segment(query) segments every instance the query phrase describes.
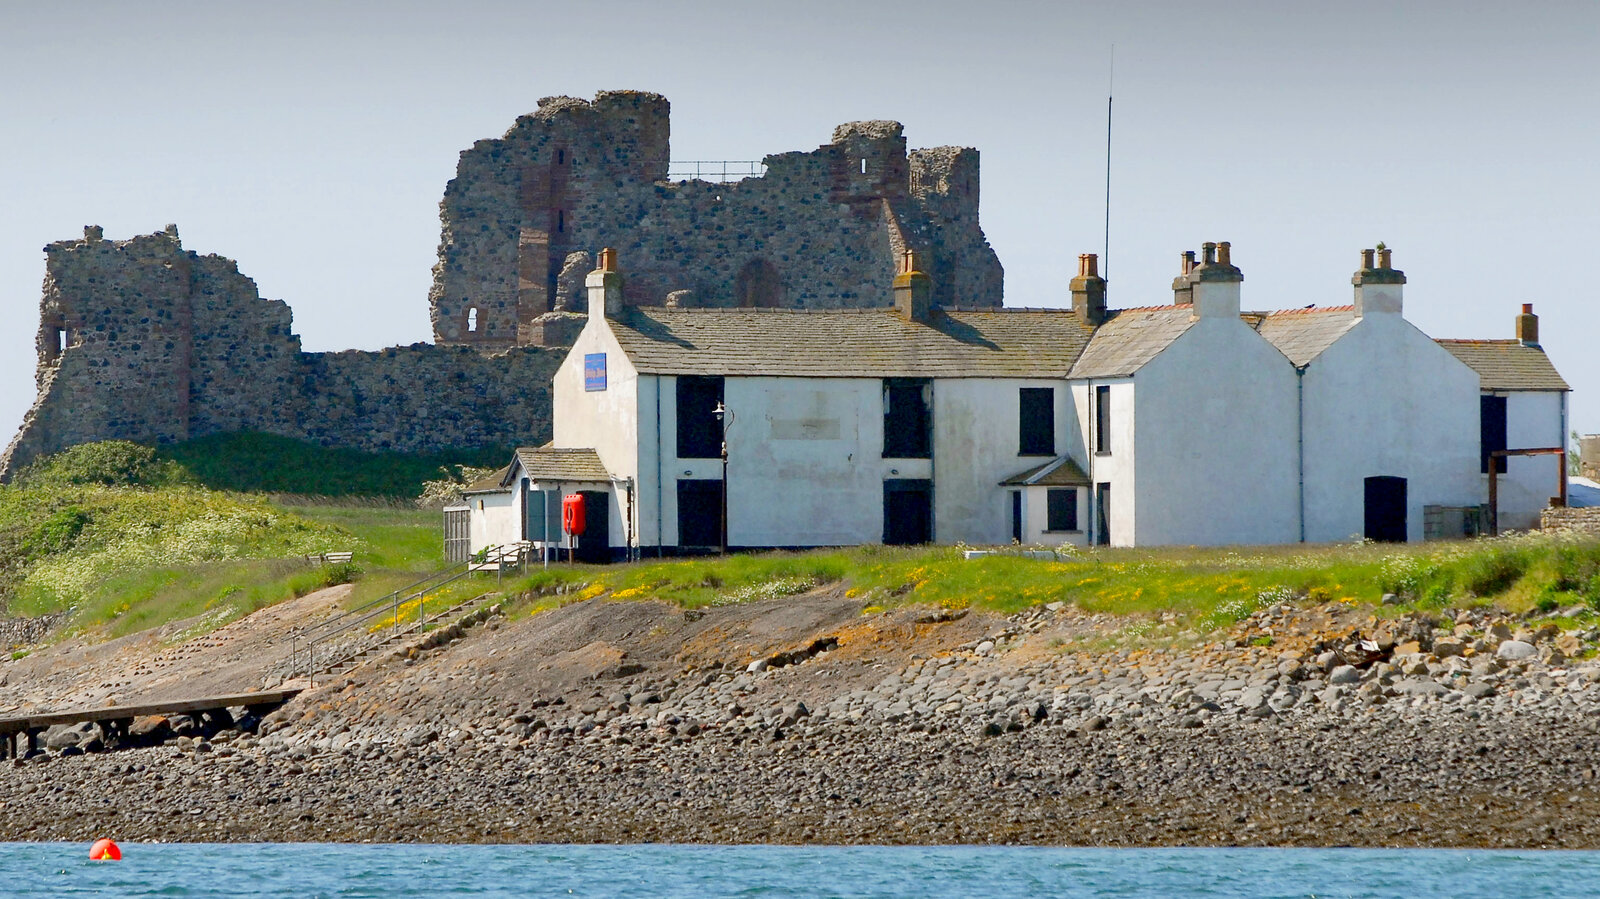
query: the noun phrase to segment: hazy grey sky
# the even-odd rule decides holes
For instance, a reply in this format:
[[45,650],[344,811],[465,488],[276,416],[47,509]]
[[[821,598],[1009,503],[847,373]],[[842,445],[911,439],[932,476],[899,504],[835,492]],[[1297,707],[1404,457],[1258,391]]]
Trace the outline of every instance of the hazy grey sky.
[[1007,305],[1062,306],[1077,254],[1101,249],[1107,50],[1117,47],[1110,276],[1112,305],[1166,304],[1178,254],[1206,240],[1232,240],[1248,309],[1348,303],[1359,250],[1385,240],[1408,277],[1406,315],[1433,337],[1509,337],[1518,303],[1535,302],[1548,351],[1574,388],[1574,427],[1600,432],[1600,339],[1591,261],[1599,244],[1600,3],[1307,3],[743,2],[417,3],[0,3],[0,316],[0,443],[9,439],[31,400],[43,245],[99,223],[117,240],[177,222],[186,248],[233,257],[267,297],[288,300],[307,349],[375,348],[430,339],[425,299],[438,238],[437,204],[461,149],[503,132],[543,96],[622,88],[658,91],[671,100],[674,159],[745,159],[822,144],[840,121],[897,118],[913,147],[960,143],[982,150],[982,224],[1005,266]]

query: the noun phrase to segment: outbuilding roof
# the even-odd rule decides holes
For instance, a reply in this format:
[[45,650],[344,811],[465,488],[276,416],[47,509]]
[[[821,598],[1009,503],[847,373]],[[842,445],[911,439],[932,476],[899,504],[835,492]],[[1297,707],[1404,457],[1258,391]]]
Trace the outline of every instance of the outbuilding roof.
[[1351,329],[1358,321],[1352,305],[1331,307],[1312,307],[1263,313],[1247,313],[1243,317],[1296,366],[1303,366],[1309,363]]
[[499,493],[507,490],[506,482],[511,466],[507,465],[496,471],[475,480],[462,489],[462,495],[468,495],[494,493]]
[[1008,478],[999,483],[1003,486],[1042,486],[1051,487],[1090,486],[1090,480],[1088,476],[1076,462],[1069,457],[1062,456]]
[[[526,477],[534,480],[580,482],[606,482],[610,480],[610,476],[595,450],[588,448],[556,448],[549,445],[536,448],[517,448],[516,459]],[[517,464],[508,467],[501,483],[508,483]]]
[[1570,389],[1541,348],[1523,344],[1515,339],[1495,340],[1472,340],[1440,339],[1438,343],[1479,374],[1481,389],[1514,391],[1525,390],[1542,390],[1565,391]]
[[641,373],[813,377],[983,377],[1064,378],[1089,341],[1090,331],[1076,314],[1066,309],[946,309],[934,311],[926,321],[908,321],[891,309],[805,310],[781,309],[682,309],[638,306],[609,324],[630,361]]

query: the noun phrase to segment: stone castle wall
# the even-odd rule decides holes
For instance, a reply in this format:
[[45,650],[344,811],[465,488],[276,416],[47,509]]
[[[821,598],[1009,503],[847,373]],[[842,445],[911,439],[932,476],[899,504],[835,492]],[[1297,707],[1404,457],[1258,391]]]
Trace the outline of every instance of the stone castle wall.
[[176,228],[123,241],[107,241],[99,228],[48,246],[38,342],[37,398],[0,462],[0,481],[31,459],[104,438],[167,443],[216,433],[258,431],[368,450],[428,451],[544,442],[551,432],[551,377],[585,320],[584,280],[600,247],[617,247],[627,276],[626,301],[635,305],[837,307],[890,306],[896,262],[905,249],[915,249],[942,305],[1000,306],[1004,274],[978,223],[978,151],[954,146],[908,152],[900,124],[883,120],[842,124],[818,150],[767,156],[765,174],[730,183],[669,180],[669,103],[656,93],[602,92],[593,101],[548,97],[499,139],[481,140],[465,151],[441,203],[441,243],[429,299],[436,343],[371,352],[303,353],[287,304],[262,298],[232,260],[183,251]]
[[1540,526],[1543,531],[1569,531],[1600,536],[1600,507],[1575,508],[1566,507],[1562,508],[1547,508],[1541,512]]
[[291,312],[283,302],[260,299],[255,284],[229,259],[183,251],[175,227],[122,242],[105,240],[99,228],[87,228],[84,239],[46,246],[47,268],[38,345],[38,395],[15,439],[0,458],[0,479],[38,457],[81,443],[109,439],[167,443],[216,433],[258,431],[359,449],[415,452],[544,442],[551,431],[551,380],[563,351],[525,347],[492,355],[472,348],[417,345],[374,352],[304,353],[291,327]]
[[549,313],[582,311],[583,298],[568,276],[575,255],[615,246],[628,277],[624,299],[634,305],[732,306],[829,308],[889,305],[896,260],[910,247],[935,279],[937,304],[998,307],[1003,295],[1003,269],[978,224],[978,151],[948,147],[908,152],[899,122],[875,121],[842,124],[818,150],[767,156],[765,174],[733,182],[669,181],[669,103],[658,94],[606,91],[591,102],[565,97],[547,98],[499,139],[479,141],[463,154],[441,204],[442,237],[430,302],[437,343],[499,346],[559,343],[568,332],[543,326]]

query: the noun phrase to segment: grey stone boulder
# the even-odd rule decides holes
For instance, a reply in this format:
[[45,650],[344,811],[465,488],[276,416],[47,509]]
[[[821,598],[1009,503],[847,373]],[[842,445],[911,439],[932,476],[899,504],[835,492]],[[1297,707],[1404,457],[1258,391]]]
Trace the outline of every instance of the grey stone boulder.
[[1501,659],[1509,661],[1519,661],[1533,657],[1537,651],[1536,647],[1531,643],[1526,641],[1513,639],[1501,642],[1496,651],[1496,656]]
[[1361,680],[1361,672],[1351,665],[1340,665],[1332,669],[1327,682],[1332,685],[1354,684]]

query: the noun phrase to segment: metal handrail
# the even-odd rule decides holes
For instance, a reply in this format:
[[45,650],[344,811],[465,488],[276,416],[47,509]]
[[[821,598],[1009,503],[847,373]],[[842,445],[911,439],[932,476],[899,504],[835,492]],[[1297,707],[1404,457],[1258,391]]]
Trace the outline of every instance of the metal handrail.
[[681,160],[669,162],[668,180],[703,180],[712,182],[729,183],[749,177],[760,177],[766,174],[767,164],[761,160]]
[[301,642],[308,657],[305,671],[314,684],[318,646],[358,626],[363,625],[387,613],[393,616],[393,637],[400,633],[400,607],[415,598],[419,602],[417,620],[418,625],[426,622],[426,595],[471,574],[471,561],[450,566],[402,588],[305,630],[295,632],[292,639],[290,670],[292,674],[300,672]]

